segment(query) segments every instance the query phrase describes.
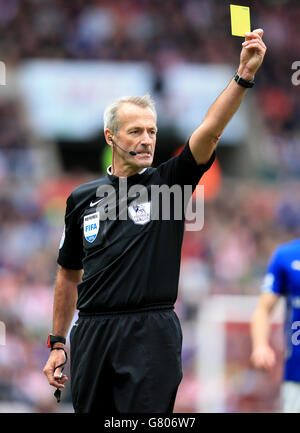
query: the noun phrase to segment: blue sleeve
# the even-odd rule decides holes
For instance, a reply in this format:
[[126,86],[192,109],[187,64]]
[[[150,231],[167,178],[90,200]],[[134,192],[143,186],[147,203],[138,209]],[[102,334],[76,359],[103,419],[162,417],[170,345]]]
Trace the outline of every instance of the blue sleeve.
[[267,292],[274,293],[280,295],[285,295],[285,280],[284,276],[283,255],[281,249],[277,249],[272,256],[268,266],[267,272],[264,278],[261,290],[264,293],[269,293]]

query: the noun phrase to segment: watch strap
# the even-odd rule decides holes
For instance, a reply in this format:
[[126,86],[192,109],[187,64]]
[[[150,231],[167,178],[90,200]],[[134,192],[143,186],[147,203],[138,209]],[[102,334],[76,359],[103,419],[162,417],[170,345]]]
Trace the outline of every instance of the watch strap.
[[237,71],[234,76],[234,79],[238,85],[239,85],[246,88],[251,88],[253,87],[255,82],[253,77],[252,81],[246,80],[239,75]]

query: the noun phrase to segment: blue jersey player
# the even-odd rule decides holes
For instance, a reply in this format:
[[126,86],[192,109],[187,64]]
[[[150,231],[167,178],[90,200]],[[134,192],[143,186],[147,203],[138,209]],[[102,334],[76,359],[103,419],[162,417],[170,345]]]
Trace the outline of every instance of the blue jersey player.
[[284,372],[282,388],[282,412],[300,412],[300,238],[293,241],[283,244],[276,249],[270,261],[268,269],[263,282],[261,295],[253,316],[251,326],[252,348],[251,360],[254,366],[269,371],[274,365],[276,361],[274,352],[269,343],[269,329],[271,312],[281,296],[284,296],[286,303],[285,326],[285,339],[286,343]]

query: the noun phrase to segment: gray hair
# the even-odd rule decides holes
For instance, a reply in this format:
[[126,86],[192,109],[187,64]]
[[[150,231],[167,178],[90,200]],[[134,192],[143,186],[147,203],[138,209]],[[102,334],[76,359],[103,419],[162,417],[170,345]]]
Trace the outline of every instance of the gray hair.
[[157,115],[154,101],[150,95],[151,94],[146,94],[142,96],[124,96],[107,106],[104,112],[104,130],[109,129],[117,135],[119,130],[120,122],[118,116],[118,111],[120,107],[123,103],[131,103],[135,105],[139,106],[143,108],[149,108],[153,113],[155,117],[155,121],[157,119]]

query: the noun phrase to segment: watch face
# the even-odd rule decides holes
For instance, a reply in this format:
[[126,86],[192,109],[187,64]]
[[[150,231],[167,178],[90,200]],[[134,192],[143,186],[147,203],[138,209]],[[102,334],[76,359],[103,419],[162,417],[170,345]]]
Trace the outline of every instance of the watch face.
[[48,336],[47,343],[47,347],[50,348],[51,348],[54,343],[59,342],[65,344],[65,340],[66,341],[64,337],[56,336],[52,334],[49,334]]

